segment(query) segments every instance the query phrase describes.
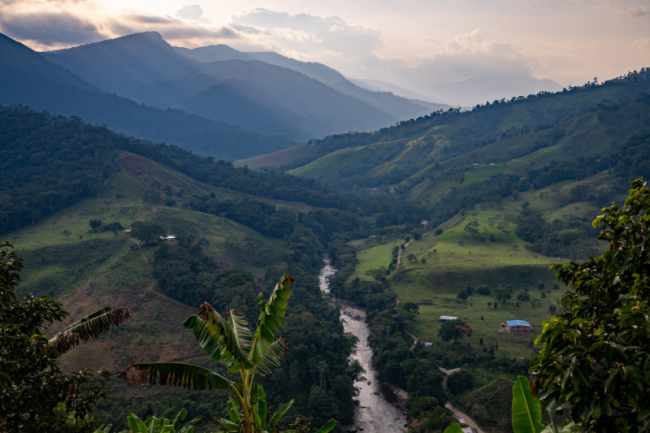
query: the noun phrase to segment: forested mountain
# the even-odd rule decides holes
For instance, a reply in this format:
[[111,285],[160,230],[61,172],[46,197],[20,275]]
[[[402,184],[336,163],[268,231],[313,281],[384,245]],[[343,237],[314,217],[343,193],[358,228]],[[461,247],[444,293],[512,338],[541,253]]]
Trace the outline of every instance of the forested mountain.
[[162,110],[137,104],[130,100],[104,92],[23,45],[5,36],[0,34],[0,104],[23,104],[38,109],[69,116],[79,116],[89,123],[104,125],[115,131],[140,138],[155,141],[173,143],[200,154],[220,158],[235,159],[252,156],[289,147],[294,143],[289,140],[275,136],[263,136],[245,131],[233,124],[213,121],[197,115],[191,115],[179,110]]
[[[314,142],[324,157],[293,172],[348,186],[378,186],[400,185],[398,189],[411,188],[420,189],[422,181],[451,168],[471,167],[475,164],[505,164],[508,160],[518,158],[539,151],[538,156],[549,155],[550,150],[567,151],[569,157],[585,156],[590,152],[607,152],[607,143],[628,138],[636,131],[647,127],[643,108],[644,93],[650,90],[647,68],[640,72],[599,85],[591,84],[556,93],[542,92],[536,95],[494,101],[463,112],[457,110],[441,111],[371,133],[342,134],[328,137]],[[618,112],[623,106],[632,111],[628,121],[624,115],[615,121]],[[582,142],[582,147],[576,147],[571,140],[573,136]],[[421,193],[419,199],[429,196]]]
[[163,40],[158,32],[146,32],[122,37],[108,41],[104,41],[62,50],[43,53],[45,57],[71,71],[84,80],[109,93],[115,93],[121,96],[129,97],[129,91],[135,87],[147,82],[167,80],[194,72],[199,63],[179,54]]
[[[355,341],[344,335],[337,309],[320,295],[317,277],[326,245],[365,236],[377,226],[370,214],[397,208],[389,199],[380,197],[360,201],[302,178],[280,174],[255,172],[221,161],[201,157],[175,146],[157,145],[116,134],[106,128],[21,107],[0,108],[0,137],[3,173],[7,179],[0,187],[0,233],[18,248],[28,264],[19,289],[20,293],[32,292],[61,300],[74,317],[81,317],[106,302],[128,306],[135,320],[61,358],[65,371],[104,367],[117,374],[132,362],[182,360],[204,363],[209,361],[182,326],[183,317],[196,312],[199,305],[206,301],[222,312],[232,309],[252,317],[259,308],[254,298],[260,291],[268,295],[282,272],[289,272],[296,280],[290,305],[281,331],[291,346],[280,373],[263,380],[268,400],[277,406],[295,398],[296,402],[288,417],[304,415],[321,424],[331,418],[346,420],[353,410],[354,381],[362,371],[348,357]],[[201,431],[214,427],[213,415],[225,415],[225,394],[136,389],[115,381],[110,390],[110,399],[94,412],[100,422],[110,422],[119,430],[128,410],[145,418],[148,410],[167,415],[167,411],[184,406],[192,417],[202,416]],[[132,239],[121,231],[130,226],[177,235],[177,244],[160,243],[159,236],[146,236],[146,230],[134,230]],[[422,216],[416,208],[402,207],[404,222],[413,225]]]
[[[241,105],[249,112],[267,112],[267,106],[278,105],[286,112],[293,112],[292,118],[297,119],[292,124],[280,123],[278,127],[297,127],[304,131],[301,138],[304,142],[311,136],[323,136],[333,131],[370,130],[394,122],[395,118],[371,107],[358,100],[347,96],[318,81],[294,71],[257,61],[228,60],[203,64],[196,74],[184,76],[170,81],[146,83],[133,90],[130,95],[133,99],[157,106],[179,106],[189,111],[199,112],[199,108],[193,105],[196,97],[202,101],[200,112],[216,120],[222,112],[233,107],[233,114]],[[251,84],[250,92],[243,88],[240,95],[234,92],[229,99],[208,98],[200,94],[214,86],[234,78]],[[241,126],[251,128],[264,120],[261,114],[254,124],[248,124],[248,119],[236,120]],[[263,90],[256,95],[256,100],[251,100],[248,94],[257,89]]]
[[289,58],[273,52],[240,52],[225,45],[217,45],[192,49],[176,48],[178,52],[192,59],[204,62],[227,60],[231,59],[249,61],[257,60],[269,64],[293,70],[319,81],[346,95],[351,96],[397,119],[405,119],[419,116],[440,109],[445,109],[449,107],[444,104],[429,103],[415,100],[409,100],[395,95],[389,91],[368,90],[353,83],[337,71],[322,64],[313,62],[304,62]]
[[[294,140],[303,141],[333,133],[354,130],[371,130],[432,111],[429,107],[424,107],[386,93],[375,93],[356,87],[335,71],[320,65],[337,78],[333,83],[324,83],[304,73],[314,68],[295,68],[303,63],[277,56],[262,56],[264,61],[256,61],[256,54],[243,56],[228,47],[204,48],[198,58],[204,58],[215,51],[210,57],[218,61],[203,63],[185,56],[189,50],[176,50],[164,41],[158,33],[147,32],[44,54],[48,59],[63,66],[100,89],[163,109],[180,108],[188,112],[200,114],[216,121],[228,121],[255,132],[280,134]],[[239,86],[221,83],[231,79],[241,80]],[[284,62],[278,62],[276,57],[280,57]],[[287,62],[294,66],[287,69]]]
[[[570,229],[578,228],[590,212],[621,198],[633,178],[649,175],[644,160],[647,132],[650,128],[650,70],[645,69],[599,85],[593,83],[554,94],[546,93],[483,105],[466,112],[453,111],[438,112],[369,134],[345,134],[316,141],[312,162],[290,171],[295,174],[317,179],[339,188],[361,192],[375,187],[375,193],[400,197],[430,210],[428,227],[434,227],[461,213],[479,207],[500,207],[509,201],[516,203],[522,200],[523,192],[539,194],[537,209],[564,209],[564,217],[579,219]],[[518,209],[516,213],[522,239],[531,243],[531,248],[546,255],[558,254],[564,242],[554,234],[552,213],[532,218],[530,211]],[[588,209],[570,210],[570,204],[583,203]],[[587,229],[577,239],[594,235]]]

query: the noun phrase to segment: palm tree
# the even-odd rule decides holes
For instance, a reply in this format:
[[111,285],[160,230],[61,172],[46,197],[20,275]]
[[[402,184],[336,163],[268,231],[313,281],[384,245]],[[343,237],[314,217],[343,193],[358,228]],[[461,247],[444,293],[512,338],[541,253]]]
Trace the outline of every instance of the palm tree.
[[[202,348],[212,359],[225,365],[229,372],[240,375],[241,385],[236,383],[212,370],[191,364],[175,362],[136,363],[128,367],[120,376],[124,381],[165,385],[184,386],[198,390],[219,390],[231,388],[237,399],[230,398],[227,406],[230,420],[220,419],[220,423],[231,432],[256,433],[277,431],[276,424],[292,404],[293,400],[271,417],[267,416],[265,391],[255,380],[255,376],[268,376],[279,367],[289,347],[284,337],[275,338],[275,334],[279,329],[286,311],[291,291],[287,288],[292,286],[294,279],[288,274],[283,274],[266,303],[262,293],[257,298],[260,310],[257,327],[254,334],[248,327],[248,323],[241,313],[229,310],[224,318],[207,302],[200,306],[199,315],[192,315],[184,321],[183,326],[191,330]],[[316,433],[328,433],[337,423],[331,420]],[[306,431],[304,426],[297,426],[292,431]]]

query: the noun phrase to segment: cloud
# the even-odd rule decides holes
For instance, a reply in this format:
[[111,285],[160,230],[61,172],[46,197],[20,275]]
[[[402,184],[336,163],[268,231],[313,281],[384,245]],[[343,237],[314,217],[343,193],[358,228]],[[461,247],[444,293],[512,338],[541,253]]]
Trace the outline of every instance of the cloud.
[[332,16],[322,17],[304,13],[292,14],[259,8],[233,16],[231,20],[234,27],[243,26],[259,29],[270,42],[285,52],[296,52],[307,53],[315,59],[320,57],[324,54],[328,56],[347,56],[350,60],[373,57],[372,53],[383,46],[382,31],[369,27],[350,25],[338,16]]
[[650,15],[650,8],[649,6],[641,5],[635,5],[627,8],[626,11],[632,15],[635,16],[639,17],[646,16]]
[[650,38],[639,38],[632,42],[632,47],[638,49],[644,50],[646,49],[650,49]]
[[179,18],[185,20],[189,20],[196,21],[200,19],[203,15],[203,11],[200,5],[193,4],[191,5],[184,5],[177,11],[175,15]]
[[202,18],[202,9],[197,5],[187,5],[178,10],[181,16],[192,19],[184,20],[179,17],[130,10],[108,11],[91,0],[0,0],[0,32],[20,41],[37,50],[48,50],[66,48],[146,31],[157,31],[171,44],[192,47],[231,42],[241,39],[244,34],[228,25],[217,26],[209,25],[209,20]]
[[619,13],[623,13],[638,17],[650,16],[650,6],[644,5],[639,5],[635,3],[625,2],[622,0],[608,0],[597,7],[611,10]]
[[174,17],[153,15],[134,13],[126,13],[112,19],[106,23],[106,27],[116,36],[120,36],[147,31],[158,31],[166,41],[172,44],[176,44],[181,43],[185,46],[199,46],[214,43],[222,43],[228,40],[235,40],[241,37],[238,32],[227,26],[203,26],[196,22],[188,23]]
[[203,11],[200,5],[193,4],[191,5],[185,5],[178,9],[175,16],[183,20],[193,21],[202,24],[211,24],[210,20],[203,17]]
[[42,45],[71,44],[83,44],[102,40],[103,36],[96,25],[70,13],[64,12],[34,12],[30,13],[8,14],[3,12],[0,16],[0,28],[2,32],[15,39],[26,41],[33,41]]

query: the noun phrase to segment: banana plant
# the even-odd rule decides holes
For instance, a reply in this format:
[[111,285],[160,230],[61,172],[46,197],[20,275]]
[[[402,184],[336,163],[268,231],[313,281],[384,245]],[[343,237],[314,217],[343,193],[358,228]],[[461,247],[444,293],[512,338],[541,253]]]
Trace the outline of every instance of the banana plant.
[[574,423],[572,423],[560,429],[557,425],[553,413],[549,410],[549,415],[551,423],[548,427],[541,424],[542,417],[541,406],[538,400],[534,394],[529,382],[524,376],[519,376],[513,386],[512,418],[512,422],[514,433],[570,433]]
[[173,420],[165,418],[158,418],[154,416],[149,417],[146,421],[142,421],[137,415],[133,414],[128,415],[127,420],[127,424],[130,430],[125,430],[119,433],[194,433],[194,426],[201,418],[199,416],[181,428],[181,422],[187,417],[187,411],[183,408]]
[[[288,274],[283,274],[266,303],[262,293],[257,298],[259,309],[259,315],[255,332],[248,329],[248,322],[242,314],[231,310],[223,317],[207,302],[200,306],[199,314],[188,317],[182,325],[192,331],[199,344],[212,359],[225,365],[229,372],[240,376],[241,382],[237,383],[207,368],[190,364],[175,362],[136,363],[128,367],[119,377],[130,382],[182,386],[200,390],[217,390],[230,389],[236,397],[227,404],[231,421],[221,420],[229,430],[236,426],[238,432],[249,433],[273,432],[277,429],[276,424],[292,403],[287,404],[267,422],[266,401],[263,390],[255,380],[256,376],[268,376],[279,367],[287,352],[288,345],[284,337],[274,338],[286,313],[293,278]],[[317,433],[326,433],[336,425],[332,419]]]
[[[256,416],[255,421],[255,430],[261,432],[277,432],[278,428],[277,423],[291,407],[295,400],[292,400],[281,408],[279,411],[272,415],[266,416],[259,416],[267,412],[266,396],[262,386],[258,384],[253,385],[252,395],[256,396],[252,401],[255,411]],[[216,420],[230,432],[238,432],[242,423],[243,417],[243,412],[241,407],[237,401],[231,397],[227,404],[228,413],[230,420],[221,418]],[[305,433],[311,431],[312,427],[311,423],[306,423],[304,417],[300,417],[286,427],[283,433]],[[315,433],[327,433],[336,426],[335,420],[331,420]]]

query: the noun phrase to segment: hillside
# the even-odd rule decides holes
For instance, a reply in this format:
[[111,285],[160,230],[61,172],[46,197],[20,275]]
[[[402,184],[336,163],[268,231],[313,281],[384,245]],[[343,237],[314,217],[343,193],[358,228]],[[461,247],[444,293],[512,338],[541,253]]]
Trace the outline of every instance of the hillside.
[[0,105],[24,104],[37,109],[68,116],[78,116],[88,123],[104,125],[115,131],[146,140],[175,144],[202,155],[230,159],[240,159],[274,151],[292,146],[294,142],[280,137],[262,136],[243,130],[236,125],[213,121],[201,116],[187,114],[178,110],[161,110],[140,105],[130,100],[103,92],[23,45],[0,34]]
[[[354,342],[344,335],[336,310],[321,296],[316,276],[321,266],[320,251],[332,232],[343,233],[341,225],[353,230],[356,218],[341,210],[319,208],[295,201],[299,197],[326,205],[314,184],[282,175],[262,174],[191,154],[181,149],[137,141],[82,122],[31,111],[2,109],[0,119],[12,126],[3,137],[3,169],[15,182],[2,184],[3,221],[11,220],[1,235],[15,246],[27,264],[18,292],[50,296],[62,301],[74,320],[105,305],[130,307],[134,320],[61,358],[65,371],[104,367],[117,374],[132,362],[165,360],[186,361],[213,366],[181,324],[183,319],[206,301],[222,312],[233,309],[255,318],[259,307],[254,298],[261,292],[267,295],[283,271],[294,276],[293,296],[281,332],[296,350],[289,351],[284,363],[301,381],[264,382],[273,409],[292,398],[298,398],[288,417],[303,413],[319,424],[332,417],[342,420],[349,416],[353,407],[355,367],[346,361]],[[214,426],[211,416],[224,414],[224,393],[209,394],[125,384],[117,380],[111,384],[108,401],[100,403],[95,414],[100,422],[121,426],[127,410],[143,415],[153,407],[161,415],[184,406],[192,417],[203,416],[199,432]],[[309,404],[311,385],[321,380],[310,364],[326,358],[331,381],[339,385],[317,395],[327,403],[327,410]],[[158,235],[146,238],[144,226],[176,237],[176,242],[161,242]],[[335,203],[337,195],[324,190],[327,197]],[[294,201],[279,200],[288,193]],[[41,208],[39,215],[26,210]],[[253,188],[259,196],[247,194]],[[130,235],[124,228],[134,228]]]
[[177,76],[191,73],[195,71],[199,63],[179,54],[163,40],[160,34],[156,32],[145,32],[67,49],[42,53],[45,57],[53,62],[62,66],[88,82],[108,93],[115,93],[121,96],[129,97],[129,91],[133,88],[147,82],[167,80]]
[[[279,134],[295,141],[304,142],[311,138],[352,130],[373,130],[431,110],[400,99],[402,112],[381,110],[388,94],[372,103],[336,89],[293,68],[257,60],[253,57],[244,61],[241,56],[225,56],[226,53],[237,54],[234,50],[217,49],[216,61],[205,63],[186,57],[187,50],[176,50],[164,41],[158,32],[146,32],[63,50],[44,53],[48,59],[66,68],[100,89],[161,109],[174,108],[201,115],[216,121],[235,123],[243,129],[266,134]],[[239,80],[241,85],[233,86],[232,79]],[[373,93],[359,88],[359,92]]]
[[[312,161],[288,171],[364,197],[387,197],[425,209],[423,218],[415,224],[404,222],[394,208],[376,208],[372,216],[379,223],[372,235],[329,247],[337,272],[330,285],[333,294],[366,307],[375,365],[384,379],[408,392],[411,408],[442,406],[446,398],[437,391],[437,368],[461,368],[454,403],[488,431],[508,432],[509,414],[497,407],[510,404],[512,384],[504,378],[486,386],[485,378],[508,377],[527,374],[541,324],[559,311],[563,289],[550,265],[581,261],[608,248],[596,239],[598,232],[590,223],[612,202],[619,204],[626,198],[632,179],[650,177],[650,128],[649,69],[643,69],[607,83],[478,106],[470,111],[439,112],[372,133],[344,134],[313,141]],[[530,334],[508,334],[504,323],[511,320],[527,320],[533,328]],[[448,325],[466,327],[457,340],[447,334]],[[427,411],[418,422],[431,424],[435,414]],[[455,316],[459,322],[441,322],[440,316]]]
[[[431,196],[418,190],[430,187],[426,182],[446,173],[437,183],[454,170],[465,170],[473,164],[505,163],[516,158],[527,157],[528,163],[541,157],[540,163],[546,163],[560,152],[570,148],[573,156],[584,155],[584,151],[596,153],[606,150],[607,144],[627,139],[636,132],[648,127],[644,98],[639,98],[639,94],[650,90],[650,81],[643,71],[638,78],[611,81],[599,86],[576,88],[569,92],[547,93],[481,106],[467,112],[438,112],[371,133],[346,134],[329,137],[314,143],[323,148],[317,155],[325,155],[310,163],[295,169],[290,173],[309,176],[344,188],[356,186],[381,187],[385,192],[397,187],[404,195],[417,196],[419,201]],[[491,175],[500,170],[510,174],[501,168],[489,169]],[[591,144],[595,139],[598,143],[595,148]]]
[[314,62],[304,62],[289,58],[273,52],[241,52],[224,45],[216,45],[192,49],[176,48],[178,52],[189,58],[203,62],[208,62],[228,60],[258,61],[296,71],[321,82],[343,94],[357,99],[397,119],[407,119],[429,113],[436,110],[449,108],[444,104],[430,103],[404,98],[387,91],[369,90],[350,81],[337,71],[322,64]]

